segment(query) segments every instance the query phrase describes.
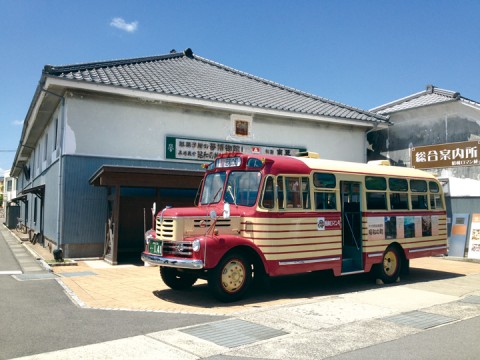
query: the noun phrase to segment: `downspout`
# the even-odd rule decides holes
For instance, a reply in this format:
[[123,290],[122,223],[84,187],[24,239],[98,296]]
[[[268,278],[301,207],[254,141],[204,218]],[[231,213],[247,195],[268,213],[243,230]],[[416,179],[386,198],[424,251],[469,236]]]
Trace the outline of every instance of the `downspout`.
[[368,157],[368,140],[367,136],[370,132],[377,131],[378,123],[379,122],[375,122],[373,126],[374,127],[366,131],[365,132],[365,148],[364,159],[364,163],[367,163]]
[[63,162],[64,140],[64,133],[66,113],[65,101],[65,97],[49,91],[43,88],[41,89],[46,93],[60,98],[61,102],[60,123],[59,121],[60,129],[59,134],[60,138],[59,145],[59,160],[58,183],[58,190],[57,213],[57,249],[61,249],[62,242],[63,230],[64,196],[64,187],[63,180],[64,182],[63,171]]

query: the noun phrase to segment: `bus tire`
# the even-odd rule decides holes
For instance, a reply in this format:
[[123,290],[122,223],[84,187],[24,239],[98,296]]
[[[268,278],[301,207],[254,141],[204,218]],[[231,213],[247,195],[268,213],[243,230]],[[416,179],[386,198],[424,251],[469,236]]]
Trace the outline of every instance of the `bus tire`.
[[181,272],[175,268],[166,267],[160,266],[160,275],[164,283],[169,287],[174,290],[184,290],[190,288],[196,282],[198,278],[192,274]]
[[376,274],[377,278],[383,281],[383,283],[388,284],[396,282],[399,276],[401,269],[402,262],[402,258],[397,247],[393,246],[389,246],[385,251],[382,258],[383,260],[381,264],[377,264],[376,270]]
[[210,271],[208,279],[208,285],[214,296],[219,300],[223,302],[232,302],[241,299],[248,291],[252,282],[252,264],[249,258],[241,252],[231,252],[222,258],[216,267]]

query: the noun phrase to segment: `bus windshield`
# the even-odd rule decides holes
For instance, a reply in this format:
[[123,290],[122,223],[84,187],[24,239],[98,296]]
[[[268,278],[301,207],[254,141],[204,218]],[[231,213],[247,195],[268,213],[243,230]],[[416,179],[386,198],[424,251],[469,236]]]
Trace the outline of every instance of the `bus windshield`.
[[201,204],[204,205],[218,202],[223,198],[226,202],[237,205],[248,206],[252,206],[256,203],[261,177],[261,172],[256,172],[234,171],[229,174],[228,180],[224,188],[225,182],[227,176],[226,172],[213,173],[206,176],[201,200]]
[[201,203],[202,205],[214,203],[218,202],[222,198],[224,185],[226,177],[226,172],[220,172],[216,173],[208,174],[205,179],[204,186],[201,199]]

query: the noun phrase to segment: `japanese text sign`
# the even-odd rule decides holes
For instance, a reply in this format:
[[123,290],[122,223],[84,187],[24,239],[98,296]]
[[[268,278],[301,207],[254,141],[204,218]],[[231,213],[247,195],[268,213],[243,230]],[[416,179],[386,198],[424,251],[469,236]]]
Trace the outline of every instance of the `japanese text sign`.
[[306,148],[281,147],[239,143],[231,143],[216,141],[172,137],[166,136],[166,159],[203,161],[208,160],[214,160],[219,154],[227,152],[240,152],[248,154],[283,155],[294,155],[298,152],[306,151]]
[[464,166],[471,166],[480,165],[480,153],[479,149],[480,145],[480,141],[468,141],[466,142],[462,142],[442,144],[426,146],[415,147],[411,149],[411,166],[418,169],[438,168],[442,168]]

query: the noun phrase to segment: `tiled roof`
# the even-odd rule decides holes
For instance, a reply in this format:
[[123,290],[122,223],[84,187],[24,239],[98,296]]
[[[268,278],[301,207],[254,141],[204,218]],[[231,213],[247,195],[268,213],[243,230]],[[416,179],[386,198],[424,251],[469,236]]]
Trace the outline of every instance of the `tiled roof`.
[[164,94],[259,108],[297,113],[309,115],[370,122],[388,122],[388,117],[342,104],[275,83],[240,71],[195,55],[188,49],[181,53],[175,52],[166,55],[150,57],[62,66],[45,66],[44,75],[74,80]]
[[460,93],[438,88],[431,85],[428,85],[424,91],[412,95],[377,107],[370,110],[372,112],[379,114],[385,115],[404,110],[448,102],[457,101],[461,101],[472,105],[476,105],[480,108],[480,104],[461,96]]

